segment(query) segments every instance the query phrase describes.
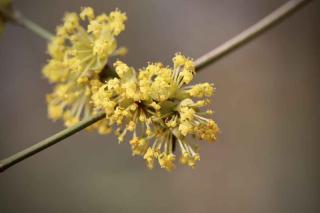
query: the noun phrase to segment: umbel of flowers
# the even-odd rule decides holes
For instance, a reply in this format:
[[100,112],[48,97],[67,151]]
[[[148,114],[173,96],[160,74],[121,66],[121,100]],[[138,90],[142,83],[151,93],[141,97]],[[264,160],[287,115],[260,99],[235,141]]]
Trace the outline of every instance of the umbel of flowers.
[[[43,74],[54,86],[53,92],[47,96],[48,108],[48,116],[54,120],[63,119],[66,126],[70,126],[75,124],[84,118],[91,116],[93,113],[93,108],[90,99],[92,94],[92,90],[100,84],[100,76],[108,61],[109,57],[119,55],[125,54],[126,48],[121,48],[117,49],[117,42],[116,38],[125,28],[126,15],[118,10],[113,11],[109,15],[102,14],[96,17],[92,8],[88,7],[82,9],[80,15],[73,13],[65,13],[63,25],[57,27],[56,35],[48,45],[48,53],[51,58],[48,63],[43,69]],[[101,133],[106,133],[108,130],[105,125],[105,121],[101,121],[95,125]]]
[[174,162],[177,157],[174,151],[176,146],[180,151],[180,163],[194,167],[196,162],[200,160],[200,156],[196,145],[192,143],[192,137],[211,142],[215,141],[218,133],[219,129],[215,121],[205,117],[212,114],[211,110],[202,110],[203,107],[207,106],[210,102],[208,98],[212,96],[214,91],[213,85],[208,83],[189,85],[192,80],[195,73],[195,67],[193,61],[180,54],[176,54],[173,60],[173,68],[167,67],[160,63],[152,63],[138,72],[133,68],[118,60],[114,65],[115,70],[119,77],[111,79],[104,84],[93,94],[92,99],[96,109],[105,111],[107,123],[111,126],[115,126],[115,134],[117,135],[119,142],[123,142],[126,135],[130,132],[131,138],[130,143],[133,155],[142,156],[146,161],[148,167],[153,169],[155,160],[160,164],[160,167],[170,171],[175,167]]
[[173,67],[167,67],[160,63],[151,63],[138,71],[119,60],[114,63],[114,68],[117,77],[106,68],[109,57],[122,55],[126,53],[126,48],[117,48],[116,38],[125,28],[124,23],[127,19],[126,15],[118,10],[113,11],[109,15],[103,14],[96,17],[92,8],[86,6],[79,15],[72,13],[65,14],[63,25],[58,26],[56,35],[48,46],[48,52],[51,58],[48,63],[43,69],[43,74],[54,86],[53,92],[47,95],[48,109],[48,116],[54,120],[62,119],[66,126],[71,126],[101,110],[105,112],[106,117],[90,127],[96,129],[102,134],[109,133],[113,128],[119,142],[123,142],[127,137],[131,137],[129,141],[133,155],[143,157],[146,161],[148,168],[153,168],[156,161],[159,163],[160,167],[170,171],[175,167],[175,160],[179,157],[179,162],[193,168],[200,157],[196,144],[192,142],[194,138],[210,142],[215,142],[219,129],[214,120],[207,118],[214,112],[202,109],[210,103],[209,98],[214,94],[213,84],[206,83],[190,85],[195,73],[194,61],[180,54],[176,54],[173,59]]

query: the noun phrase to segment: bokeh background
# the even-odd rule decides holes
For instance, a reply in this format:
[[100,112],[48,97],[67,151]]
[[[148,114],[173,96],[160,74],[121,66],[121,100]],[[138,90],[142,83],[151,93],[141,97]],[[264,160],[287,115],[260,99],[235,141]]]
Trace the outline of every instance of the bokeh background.
[[[260,37],[208,67],[197,75],[196,81],[213,81],[218,89],[213,100],[214,116],[223,131],[216,144],[201,144],[201,160],[195,170],[179,166],[174,172],[168,173],[158,168],[152,171],[147,170],[142,159],[132,157],[129,144],[118,145],[114,136],[101,136],[83,131],[0,174],[0,213],[23,212],[41,213],[68,212],[181,212],[185,213],[202,212],[320,212],[319,132],[320,108],[320,2],[314,1]],[[121,34],[119,44],[129,47],[129,53],[124,60],[137,68],[145,65],[149,61],[161,61],[170,65],[173,54],[179,51],[195,59],[225,41],[257,21],[282,4],[286,0],[199,0],[195,1],[151,0],[104,0],[70,1],[19,0],[14,5],[26,16],[52,32],[60,22],[65,11],[79,11],[80,6],[92,6],[99,12],[108,12],[117,7],[126,12],[129,18],[125,32]],[[62,123],[54,123],[47,119],[45,96],[52,88],[41,75],[41,69],[48,58],[46,54],[46,41],[30,32],[17,26],[8,25],[0,41],[0,101],[0,158],[6,157],[62,129]]]

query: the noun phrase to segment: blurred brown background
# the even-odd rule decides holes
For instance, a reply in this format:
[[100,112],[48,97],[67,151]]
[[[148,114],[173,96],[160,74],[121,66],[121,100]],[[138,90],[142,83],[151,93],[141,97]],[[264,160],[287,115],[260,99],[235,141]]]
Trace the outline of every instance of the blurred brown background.
[[[153,171],[146,169],[143,160],[131,157],[129,144],[118,145],[114,136],[99,136],[94,133],[82,132],[0,174],[0,213],[23,212],[75,212],[79,213],[92,212],[181,212],[185,213],[202,212],[320,212],[319,132],[320,108],[320,22],[320,1],[314,1],[282,23],[242,48],[225,57],[198,74],[196,81],[213,81],[218,89],[213,102],[216,118],[223,132],[218,142],[212,145],[202,144],[200,162],[195,170],[179,166],[174,172],[168,173],[158,168]],[[151,0],[107,0],[67,1],[21,0],[14,3],[23,14],[51,31],[59,24],[65,11],[79,11],[81,6],[92,6],[99,12],[108,12],[117,7],[126,12],[129,18],[125,32],[121,34],[119,44],[130,48],[125,61],[135,67],[144,66],[147,61],[161,61],[170,65],[173,54],[180,51],[189,56],[196,58],[230,38],[255,22],[286,1],[272,0],[199,0],[195,1]],[[46,118],[45,94],[51,90],[50,85],[41,76],[41,68],[47,62],[46,41],[24,29],[10,25],[0,40],[0,97],[1,101],[0,120],[0,158],[6,157],[62,129],[61,123],[54,123]]]

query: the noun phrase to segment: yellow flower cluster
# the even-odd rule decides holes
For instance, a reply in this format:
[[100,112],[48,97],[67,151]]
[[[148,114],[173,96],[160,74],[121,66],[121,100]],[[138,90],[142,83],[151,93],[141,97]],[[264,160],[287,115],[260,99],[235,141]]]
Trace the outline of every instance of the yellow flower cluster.
[[[193,61],[179,53],[173,57],[173,67],[167,67],[160,63],[151,63],[138,71],[119,60],[114,63],[115,74],[106,68],[109,57],[126,54],[126,48],[117,48],[116,38],[125,28],[126,15],[118,10],[113,11],[109,15],[103,14],[96,17],[92,8],[88,7],[82,9],[79,15],[75,13],[66,13],[63,24],[57,28],[57,33],[48,46],[48,52],[51,58],[47,65],[43,69],[43,74],[54,86],[53,92],[47,96],[49,118],[54,120],[63,119],[66,126],[71,126],[101,110],[106,113],[106,118],[92,125],[91,128],[97,129],[100,134],[110,133],[113,128],[120,144],[130,135],[129,143],[132,149],[132,155],[141,156],[146,162],[148,168],[153,168],[156,161],[161,167],[171,172],[175,167],[175,160],[179,158],[180,163],[193,168],[200,159],[197,146],[191,141],[191,137],[210,142],[215,141],[219,130],[216,122],[205,115],[213,115],[211,110],[201,110],[210,103],[208,98],[212,96],[214,92],[213,84],[206,83],[189,85],[195,74],[195,66]],[[175,152],[176,147],[181,153]]]
[[191,143],[189,136],[204,140],[211,142],[216,140],[219,129],[214,120],[202,116],[212,114],[211,110],[204,111],[200,108],[206,106],[210,103],[208,97],[213,95],[214,89],[212,84],[207,83],[192,85],[188,85],[193,79],[195,72],[195,67],[193,61],[180,54],[176,54],[173,60],[173,68],[167,67],[160,63],[153,63],[142,69],[138,72],[133,68],[120,61],[114,62],[114,68],[119,77],[111,79],[101,86],[92,96],[92,100],[96,109],[105,111],[108,126],[116,126],[115,133],[117,135],[119,142],[123,142],[127,134],[131,132],[132,136],[130,143],[133,155],[142,156],[146,161],[148,167],[153,169],[155,160],[159,162],[160,167],[170,171],[175,167],[174,162],[176,158],[174,151],[177,146],[180,150],[180,163],[193,167],[200,158],[196,145]]
[[[52,120],[63,119],[66,126],[74,125],[82,119],[93,114],[93,108],[90,101],[94,88],[100,87],[102,74],[110,56],[122,55],[126,53],[126,49],[122,47],[117,49],[117,44],[116,37],[123,31],[125,27],[124,23],[127,19],[126,15],[118,10],[113,11],[109,15],[102,14],[96,17],[92,8],[87,7],[82,9],[79,15],[75,13],[66,13],[63,24],[57,27],[57,33],[48,46],[48,52],[51,58],[48,63],[43,69],[43,74],[54,86],[53,92],[47,96],[48,108],[48,115]],[[96,125],[101,133],[106,133],[110,131],[105,125],[106,121],[101,121]],[[87,24],[86,29],[83,27]]]

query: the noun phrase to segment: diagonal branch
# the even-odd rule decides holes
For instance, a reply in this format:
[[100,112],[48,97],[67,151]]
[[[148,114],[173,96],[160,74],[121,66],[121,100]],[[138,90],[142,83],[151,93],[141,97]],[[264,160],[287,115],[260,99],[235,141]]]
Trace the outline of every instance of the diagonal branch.
[[2,16],[6,18],[8,20],[15,24],[23,27],[29,30],[39,36],[47,40],[51,40],[54,36],[53,34],[48,31],[37,24],[33,22],[27,18],[22,15],[19,11],[6,9],[0,7],[0,16]]
[[[216,60],[222,57],[256,37],[285,18],[295,11],[312,0],[291,0],[284,4],[261,20],[247,29],[211,51],[197,59],[195,62],[197,71],[201,70],[212,63]],[[72,135],[96,122],[104,118],[106,113],[101,112],[89,118],[84,120],[80,122],[72,127],[65,129],[50,137],[5,159],[0,162],[0,172],[2,172],[8,168],[41,151],[55,144]],[[26,29],[33,30],[33,28],[28,28]],[[45,38],[50,40],[50,37]],[[33,23],[35,26],[39,27]],[[46,32],[45,30],[42,31]]]
[[228,53],[243,45],[248,42],[278,23],[303,6],[312,0],[292,0],[287,2],[262,19],[239,34],[222,44],[216,48],[205,54],[196,60],[195,62],[198,72],[204,68],[209,65],[213,62],[219,59]]
[[101,112],[87,119],[85,119],[73,126],[65,129],[51,136],[44,140],[40,141],[40,142],[29,147],[7,158],[1,161],[0,162],[0,172],[4,171],[6,169],[27,158],[49,147],[78,132],[96,122],[104,118],[105,117],[105,113]]

